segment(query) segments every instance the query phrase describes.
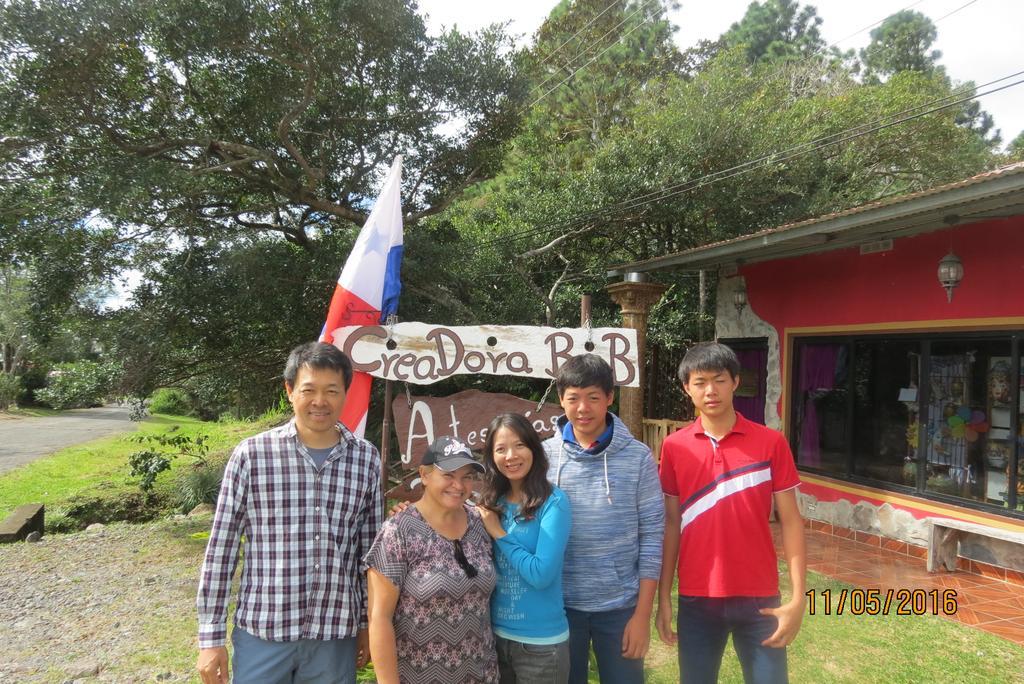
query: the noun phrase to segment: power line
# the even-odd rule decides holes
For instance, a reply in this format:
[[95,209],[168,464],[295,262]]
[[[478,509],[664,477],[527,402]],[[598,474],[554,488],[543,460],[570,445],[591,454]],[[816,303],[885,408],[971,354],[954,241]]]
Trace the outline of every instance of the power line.
[[[618,38],[598,54],[581,67],[573,71],[571,74],[558,84],[546,92],[529,105],[520,110],[520,113],[524,112],[530,109],[546,97],[552,92],[560,87],[573,77],[577,73],[594,61],[610,49],[618,42],[622,40],[627,35],[641,26],[643,22],[640,22],[622,37]],[[890,15],[887,16],[834,43],[829,46],[834,48],[837,47],[838,43],[861,33],[885,21]],[[764,77],[761,81],[762,83],[766,83],[784,71],[782,66],[776,68],[773,72]],[[548,229],[545,227],[539,227],[541,228],[532,229],[528,231],[524,231],[521,235],[529,235],[543,232]],[[593,212],[590,212],[590,215],[586,214],[576,219],[570,220],[569,226],[574,222],[578,222],[592,217]],[[969,5],[978,0],[972,0],[965,5],[949,13],[940,19],[940,21]],[[907,6],[902,11],[909,9],[923,2],[925,0],[918,0],[918,1]],[[898,116],[904,112],[888,115],[876,121],[880,121],[892,116]],[[624,23],[630,17],[628,17],[611,30],[613,31]],[[920,105],[907,111],[913,111],[923,106],[928,106],[929,102],[924,105]],[[629,16],[631,17],[644,6],[640,4],[637,9]],[[1000,80],[1006,80],[1005,79],[1000,79],[977,87],[984,87]],[[956,93],[951,93],[950,95],[935,101],[937,102],[952,96]],[[801,147],[812,144],[816,141],[810,141],[812,142],[802,144]],[[860,126],[868,126],[873,125],[874,122],[863,124]],[[755,163],[759,160],[753,160],[749,162],[745,162],[748,164]],[[846,131],[842,131],[834,135],[841,135]],[[602,36],[601,40],[611,32],[611,31]],[[654,191],[656,192],[651,194],[657,194],[662,191]],[[1011,76],[1005,78],[1011,78]]]
[[[645,24],[646,20],[642,20],[624,34],[615,38],[600,52],[583,65],[573,71],[560,82],[531,103],[524,109],[531,109],[553,91],[559,88],[574,77],[577,73],[591,64],[632,33]],[[605,38],[624,24],[645,7],[641,3],[635,10],[597,40],[594,44],[600,43]],[[541,88],[556,76],[551,75],[533,90]],[[589,48],[582,52],[581,56],[587,52]],[[565,65],[570,65],[575,59]]]
[[[976,87],[966,86],[958,93],[954,93],[892,114],[888,114],[873,121],[853,127],[767,155],[693,179],[658,189],[649,193],[618,202],[587,212],[565,222],[549,224],[515,234],[510,237],[524,237],[545,232],[553,228],[570,228],[586,220],[611,211],[651,198],[656,199],[667,191],[671,191],[688,184],[705,180],[762,162],[776,155],[788,153],[797,149],[822,143],[836,137],[841,136],[865,127],[869,127],[885,121],[895,116],[900,116],[938,103],[960,94],[1010,78],[1019,74],[1015,74]],[[493,240],[497,242],[504,241],[504,237]]]
[[933,23],[937,23],[953,15],[971,5],[975,4],[979,0],[971,0],[963,5],[955,9],[943,16],[938,19],[934,20]]
[[[935,107],[931,109],[871,128],[845,137],[840,139],[824,143],[812,149],[803,152],[799,152],[775,159],[771,159],[766,163],[780,163],[799,156],[845,142],[931,114],[970,101],[979,97],[997,92],[1024,83],[1024,78],[985,92],[980,93]],[[747,168],[725,176],[676,190],[643,204],[648,204],[654,201],[663,200],[676,195],[722,180],[746,173],[754,169]],[[628,209],[637,207],[625,207],[622,209]]]
[[[627,200],[628,206],[611,205],[601,211],[634,208],[638,200],[650,198],[657,200],[665,191],[672,191],[694,182],[698,182],[713,178],[718,175],[746,167],[775,161],[775,157],[782,155],[792,158],[792,153],[807,147],[809,152],[858,137],[863,133],[875,132],[891,126],[893,123],[882,123],[894,117],[902,117],[918,110],[936,105],[971,91],[975,91],[1024,74],[1024,70],[977,86],[967,86],[946,96],[881,117],[873,121],[862,124],[813,140],[745,162],[739,165],[706,175],[693,181],[688,181]],[[986,93],[980,93],[921,112],[921,115],[935,112],[1016,84],[1014,83]],[[917,116],[897,120],[895,123],[911,120]]]
[[[481,246],[502,242],[506,242],[546,232],[555,228],[567,229],[599,216],[635,209],[695,189],[748,172],[771,163],[779,163],[922,117],[1019,84],[1024,83],[1024,79],[984,92],[976,92],[981,89],[1024,74],[1024,70],[977,86],[967,86],[946,96],[856,126],[730,167],[642,195],[598,208],[569,220],[511,234],[480,243]],[[972,95],[949,102],[945,101],[972,91]],[[932,107],[916,114],[911,113],[926,107]],[[888,122],[894,117],[902,117]]]
[[[855,131],[860,128],[869,127],[874,126],[888,118],[901,116],[957,96],[972,90],[976,91],[980,89],[1015,77],[1024,73],[1024,71],[1020,71],[1013,74],[976,86],[965,86],[960,92],[954,91],[948,95],[917,106],[906,109],[902,111],[887,115],[875,120],[825,137],[817,140],[806,142],[777,154],[785,154],[793,150],[812,145],[817,145],[814,149],[818,149],[834,144],[832,142],[820,145],[817,144],[831,138]],[[941,21],[946,18],[977,2],[979,0],[970,0],[970,1],[934,21],[936,22]],[[831,45],[835,47],[841,42],[885,21],[889,17],[885,17],[871,25],[861,29],[857,32]],[[743,163],[740,167],[757,163],[769,161],[773,155],[766,155],[758,159],[753,160]],[[638,200],[659,195],[666,189],[663,189],[628,201],[635,203]],[[782,69],[781,67],[765,78],[763,82],[766,82],[780,73]],[[919,0],[899,11],[905,11],[923,2],[925,0]],[[882,126],[877,128],[873,128],[871,132],[880,130],[889,126]],[[739,167],[733,167],[717,173],[722,173],[733,170]],[[973,99],[982,95],[981,94],[977,94],[967,99]],[[626,209],[634,208],[635,204],[623,208]],[[934,112],[946,107],[942,107],[930,111]],[[996,92],[1004,88],[1000,88],[989,92]],[[616,208],[613,204],[610,208],[613,210]],[[706,178],[717,174],[709,174]],[[960,103],[951,103],[950,106]],[[600,211],[606,211],[605,207]],[[1017,84],[1011,84],[1007,87]]]
[[[862,28],[847,36],[832,43],[830,47],[837,47],[841,43],[881,24],[893,14],[891,14],[880,19],[869,25]],[[898,13],[896,14],[909,10],[925,1],[926,0],[918,0],[895,13]]]
[[620,0],[613,0],[606,8],[596,15],[574,34],[567,39],[551,52],[541,61],[540,66],[545,64],[564,47],[576,38],[594,23],[598,19],[613,7],[618,4]]

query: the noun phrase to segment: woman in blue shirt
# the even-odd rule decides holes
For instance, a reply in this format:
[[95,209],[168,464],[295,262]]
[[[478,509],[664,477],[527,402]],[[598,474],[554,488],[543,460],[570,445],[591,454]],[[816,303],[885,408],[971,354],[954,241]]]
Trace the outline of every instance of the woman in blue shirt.
[[502,684],[564,684],[569,679],[568,626],[563,604],[562,583],[563,558],[571,525],[571,514],[567,497],[547,480],[548,462],[539,437],[530,422],[520,414],[506,413],[496,417],[490,425],[484,447],[484,458],[488,480],[479,509],[487,532],[494,538],[497,585],[491,597],[491,614]]

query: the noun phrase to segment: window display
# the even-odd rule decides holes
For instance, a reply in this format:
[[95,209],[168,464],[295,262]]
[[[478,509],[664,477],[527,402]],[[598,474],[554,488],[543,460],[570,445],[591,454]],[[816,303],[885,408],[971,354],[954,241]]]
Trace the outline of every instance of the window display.
[[1024,333],[991,334],[870,336],[797,341],[790,433],[798,464],[804,468],[908,488],[924,494],[970,500],[980,505],[1024,508],[1024,365],[1019,361],[1024,347]]

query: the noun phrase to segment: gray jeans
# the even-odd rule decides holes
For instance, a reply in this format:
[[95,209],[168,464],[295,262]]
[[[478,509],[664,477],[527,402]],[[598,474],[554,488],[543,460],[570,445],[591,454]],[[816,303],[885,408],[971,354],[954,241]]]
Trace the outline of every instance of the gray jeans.
[[500,676],[500,684],[567,684],[569,671],[569,651],[568,640],[556,644],[544,645],[528,644],[495,636]]

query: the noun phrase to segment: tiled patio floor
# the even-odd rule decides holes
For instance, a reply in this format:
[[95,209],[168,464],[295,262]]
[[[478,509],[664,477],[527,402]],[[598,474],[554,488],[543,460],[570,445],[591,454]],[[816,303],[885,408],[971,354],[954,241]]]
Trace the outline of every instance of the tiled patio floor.
[[[997,635],[1024,646],[1024,586],[1004,582],[961,571],[927,573],[926,560],[831,535],[812,529],[806,529],[808,569],[867,590],[878,589],[884,594],[890,589],[956,590],[957,612],[947,618]],[[781,558],[781,546],[778,529],[774,529],[776,545]]]

